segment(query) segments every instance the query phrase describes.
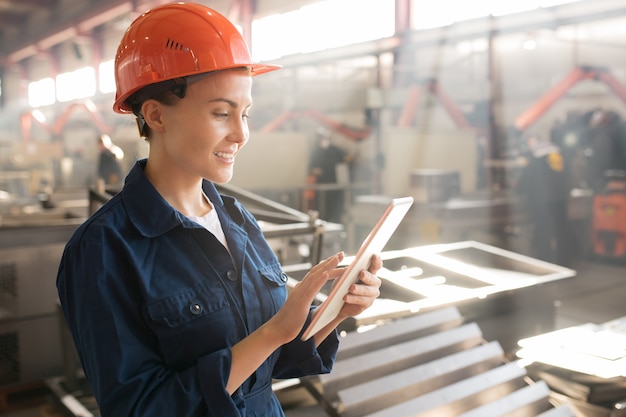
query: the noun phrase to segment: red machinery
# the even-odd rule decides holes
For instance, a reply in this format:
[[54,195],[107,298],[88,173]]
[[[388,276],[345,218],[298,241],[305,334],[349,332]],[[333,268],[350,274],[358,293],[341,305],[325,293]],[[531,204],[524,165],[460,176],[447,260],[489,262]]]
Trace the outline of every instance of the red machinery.
[[592,251],[595,256],[609,259],[626,261],[626,175],[622,170],[609,177],[607,183],[602,192],[597,193],[594,197],[593,204],[592,235]]

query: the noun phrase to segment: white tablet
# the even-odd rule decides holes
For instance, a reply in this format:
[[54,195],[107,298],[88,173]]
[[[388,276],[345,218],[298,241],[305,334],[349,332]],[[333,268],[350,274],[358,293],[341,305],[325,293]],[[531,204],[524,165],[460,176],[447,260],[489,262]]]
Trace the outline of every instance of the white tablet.
[[326,300],[313,311],[311,322],[301,337],[303,341],[308,339],[336,318],[344,303],[343,298],[348,292],[351,285],[358,280],[358,276],[360,271],[369,267],[371,256],[381,252],[399,225],[413,203],[413,197],[404,197],[393,199],[362,244],[354,258],[341,276],[335,282],[331,291]]

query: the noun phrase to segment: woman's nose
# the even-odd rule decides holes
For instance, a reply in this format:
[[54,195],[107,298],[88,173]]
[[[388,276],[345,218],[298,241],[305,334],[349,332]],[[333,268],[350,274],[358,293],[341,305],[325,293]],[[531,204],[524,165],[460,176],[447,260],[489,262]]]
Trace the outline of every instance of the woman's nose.
[[249,129],[245,119],[234,123],[233,124],[232,130],[229,136],[229,139],[234,142],[241,143],[246,143],[249,137]]

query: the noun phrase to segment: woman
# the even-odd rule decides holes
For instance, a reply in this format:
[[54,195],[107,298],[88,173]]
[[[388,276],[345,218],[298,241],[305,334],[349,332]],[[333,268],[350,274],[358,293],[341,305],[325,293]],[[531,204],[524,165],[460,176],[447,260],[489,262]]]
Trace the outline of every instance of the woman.
[[286,378],[330,372],[338,346],[335,328],[343,319],[363,312],[379,294],[380,281],[375,274],[383,264],[378,256],[373,257],[369,271],[362,271],[360,283],[353,286],[337,319],[309,340],[303,342],[299,336],[309,321],[312,301],[326,281],[338,276],[343,253],[331,257],[314,266],[286,298],[286,276],[253,217],[235,198],[219,195],[213,183],[226,183],[232,177],[235,158],[248,139],[247,120],[252,103],[251,94],[252,76],[279,68],[275,66],[252,64],[243,38],[229,21],[209,8],[191,3],[173,3],[152,9],[135,19],[122,39],[115,61],[117,89],[114,111],[135,114],[141,135],[150,143],[148,159],[138,161],[127,176],[123,189],[80,227],[67,244],[59,270],[57,284],[62,307],[86,375],[104,417],[283,416],[281,407],[271,388],[272,378]]

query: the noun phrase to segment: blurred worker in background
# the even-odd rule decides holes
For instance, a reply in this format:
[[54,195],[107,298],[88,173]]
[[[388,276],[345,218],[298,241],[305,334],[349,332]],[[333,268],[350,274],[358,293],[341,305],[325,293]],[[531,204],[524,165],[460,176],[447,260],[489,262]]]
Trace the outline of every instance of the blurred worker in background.
[[517,189],[524,201],[532,228],[531,250],[533,257],[564,266],[570,266],[570,239],[568,219],[568,202],[570,191],[569,182],[565,172],[562,154],[556,145],[536,134],[532,133],[525,136],[525,140],[528,151],[526,163],[522,170],[517,185]]
[[98,167],[98,179],[104,181],[105,185],[119,184],[122,179],[122,171],[120,163],[124,156],[122,149],[112,143],[110,136],[103,134],[97,138],[99,152]]
[[330,222],[341,223],[343,214],[345,207],[344,201],[345,197],[345,193],[340,187],[341,185],[346,186],[349,181],[349,168],[347,164],[352,160],[351,155],[343,149],[331,142],[331,132],[321,127],[316,133],[315,144],[309,162],[309,175],[313,184],[321,184],[338,185],[335,189],[330,187],[326,189],[318,188],[316,192],[316,198],[317,208],[320,213],[321,218]]
[[247,120],[252,108],[252,77],[280,67],[252,63],[243,37],[232,23],[211,8],[191,3],[172,3],[155,7],[136,18],[122,38],[115,60],[116,89],[115,112],[135,115],[141,136],[149,142],[148,158],[137,161],[124,181],[124,187],[76,230],[66,246],[58,272],[57,285],[61,304],[86,375],[103,417],[228,417],[235,416],[276,417],[285,415],[272,388],[273,378],[289,378],[330,372],[340,341],[335,327],[345,319],[365,311],[379,295],[381,258],[374,254],[369,269],[360,271],[360,281],[353,284],[336,319],[305,342],[300,336],[311,319],[313,301],[323,285],[343,272],[337,266],[344,256],[341,252],[316,264],[287,296],[288,278],[253,215],[233,197],[219,194],[214,183],[226,183],[232,179],[235,159],[250,137]]
[[596,192],[602,192],[606,184],[609,180],[606,175],[613,171],[622,171],[626,170],[626,127],[622,121],[620,116],[616,112],[599,109],[592,112],[589,122],[588,135],[588,147],[587,151],[588,159],[588,169],[589,183],[592,189]]

